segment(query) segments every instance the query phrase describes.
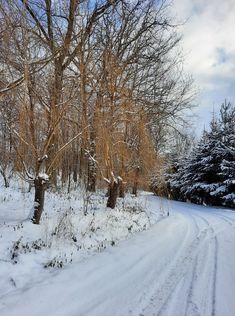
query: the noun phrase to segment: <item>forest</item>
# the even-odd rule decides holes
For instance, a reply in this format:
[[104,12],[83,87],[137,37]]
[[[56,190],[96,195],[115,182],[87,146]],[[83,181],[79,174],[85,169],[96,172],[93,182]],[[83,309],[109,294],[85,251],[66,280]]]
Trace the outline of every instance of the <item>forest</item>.
[[235,289],[235,107],[233,98],[234,74],[234,28],[235,4],[230,0],[221,1],[169,0],[0,0],[0,316],[196,316],[233,316],[235,309],[234,297]]
[[117,0],[82,0],[59,1],[43,0],[2,1],[0,3],[1,44],[0,59],[0,144],[1,151],[0,170],[6,187],[10,185],[10,178],[17,176],[29,183],[29,189],[34,186],[35,196],[33,223],[39,224],[44,204],[44,196],[47,189],[59,192],[62,188],[66,193],[77,187],[93,192],[101,188],[107,190],[107,207],[115,208],[117,196],[122,197],[128,190],[135,194],[139,188],[148,190],[151,176],[157,169],[158,173],[164,160],[164,153],[176,136],[180,138],[182,127],[187,123],[184,113],[192,108],[194,91],[192,78],[183,70],[183,55],[180,46],[181,38],[176,24],[170,13],[168,1],[140,0],[133,1]]

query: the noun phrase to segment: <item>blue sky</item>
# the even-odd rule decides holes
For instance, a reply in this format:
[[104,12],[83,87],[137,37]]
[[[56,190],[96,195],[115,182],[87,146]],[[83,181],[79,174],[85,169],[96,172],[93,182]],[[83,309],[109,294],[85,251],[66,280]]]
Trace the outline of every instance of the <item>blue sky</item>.
[[213,108],[218,112],[221,104],[225,98],[235,104],[235,0],[173,0],[172,7],[172,11],[177,20],[181,22],[186,21],[180,28],[183,38],[182,45],[185,55],[185,70],[191,74],[195,80],[195,84],[199,91],[196,102],[199,105],[195,112],[198,116],[197,121],[197,135],[203,129],[204,125],[208,126]]

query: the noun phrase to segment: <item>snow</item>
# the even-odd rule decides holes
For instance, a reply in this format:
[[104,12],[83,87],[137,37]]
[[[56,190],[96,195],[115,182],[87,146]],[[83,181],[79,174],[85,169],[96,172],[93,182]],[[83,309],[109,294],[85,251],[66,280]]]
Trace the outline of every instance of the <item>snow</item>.
[[47,160],[48,159],[48,155],[46,153],[45,156],[44,154],[42,158],[38,158],[38,161],[41,162],[44,160]]
[[39,173],[38,176],[38,178],[43,180],[47,182],[48,180],[49,182],[49,178],[48,174],[44,173]]
[[[71,264],[66,264],[63,269],[46,269],[42,267],[42,259],[48,260],[48,248],[27,253],[20,252],[17,265],[10,262],[8,246],[14,240],[18,240],[24,231],[24,242],[31,242],[42,237],[42,231],[50,231],[50,226],[55,218],[60,221],[60,216],[54,217],[59,204],[61,210],[71,204],[67,224],[76,222],[71,206],[75,209],[81,207],[81,200],[72,196],[68,203],[63,197],[47,196],[48,202],[46,207],[54,216],[45,215],[43,225],[37,226],[19,219],[21,214],[23,219],[26,213],[23,209],[29,204],[28,198],[20,202],[20,195],[15,193],[14,199],[19,201],[14,207],[9,198],[0,205],[1,231],[0,262],[0,316],[24,315],[37,316],[49,315],[64,316],[94,315],[98,316],[133,315],[161,315],[166,316],[217,315],[234,316],[235,271],[234,267],[235,259],[235,212],[228,209],[212,208],[179,202],[169,201],[147,194],[143,195],[141,207],[148,209],[148,216],[138,220],[142,225],[146,219],[146,229],[134,234],[128,234],[128,229],[123,228],[132,221],[129,215],[142,216],[142,213],[123,212],[120,208],[112,211],[100,210],[101,198],[94,198],[93,205],[97,206],[95,221],[92,231],[88,229],[94,217],[89,211],[87,216],[81,216],[76,219],[81,225],[71,225],[81,230],[76,235],[81,243],[81,235],[84,235],[83,244],[89,243],[86,235],[95,231],[91,239],[100,238],[103,233],[108,240],[113,240],[116,228],[116,236],[114,248],[110,244],[99,252],[95,251],[90,255],[76,256]],[[59,236],[50,251],[58,255],[58,247],[63,251],[67,246],[71,251],[71,246],[62,233],[62,241]],[[84,254],[89,250],[84,246],[83,250]],[[9,205],[15,208],[14,214]],[[113,219],[109,222],[110,213]],[[71,234],[75,231],[68,229]],[[60,248],[63,240],[64,246]],[[7,241],[6,237],[12,241]],[[170,216],[165,215],[169,212]]]

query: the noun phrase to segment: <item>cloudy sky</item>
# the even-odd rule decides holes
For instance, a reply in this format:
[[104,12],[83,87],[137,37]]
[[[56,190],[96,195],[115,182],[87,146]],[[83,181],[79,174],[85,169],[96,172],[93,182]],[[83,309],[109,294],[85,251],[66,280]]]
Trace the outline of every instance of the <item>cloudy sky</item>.
[[187,21],[181,28],[183,39],[182,45],[185,53],[185,68],[194,78],[196,86],[200,89],[196,100],[199,106],[195,111],[198,115],[197,124],[198,130],[203,129],[204,123],[207,127],[214,106],[216,113],[225,98],[235,104],[235,0],[174,0],[172,10],[178,21]]

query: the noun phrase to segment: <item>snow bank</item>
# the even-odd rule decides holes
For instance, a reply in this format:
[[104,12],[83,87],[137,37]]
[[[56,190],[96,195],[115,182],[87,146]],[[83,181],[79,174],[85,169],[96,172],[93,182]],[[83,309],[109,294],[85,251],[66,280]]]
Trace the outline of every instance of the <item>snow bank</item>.
[[146,196],[134,197],[130,195],[123,199],[119,199],[115,209],[105,208],[107,198],[103,192],[95,194],[85,194],[81,191],[73,192],[69,195],[46,192],[45,208],[40,225],[33,225],[28,219],[28,214],[33,205],[33,194],[21,190],[1,188],[0,197],[0,296],[12,291],[16,288],[22,288],[44,279],[56,269],[81,261],[88,257],[109,247],[113,247],[121,240],[128,239],[133,233],[145,230],[158,220],[155,212],[154,219],[146,202]]

